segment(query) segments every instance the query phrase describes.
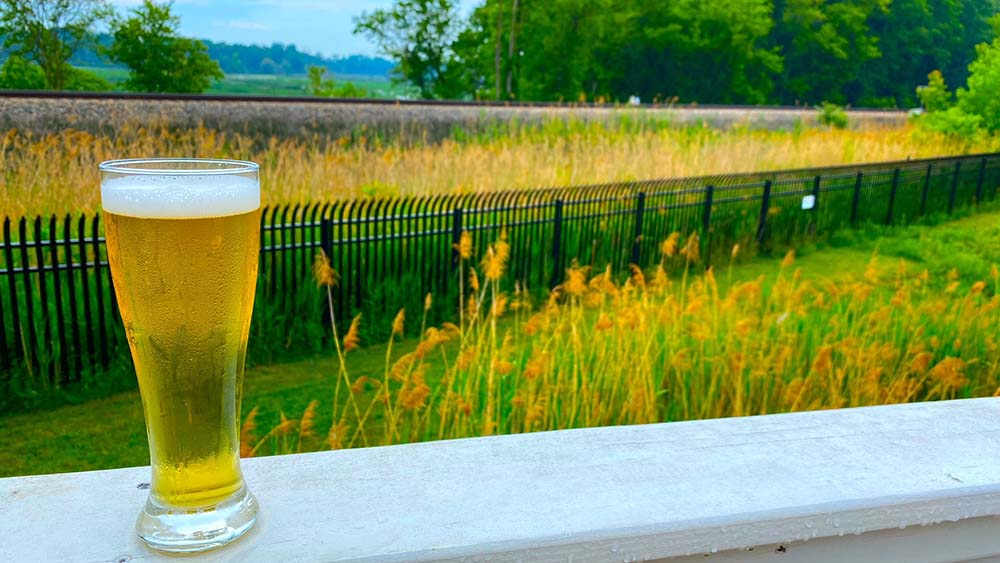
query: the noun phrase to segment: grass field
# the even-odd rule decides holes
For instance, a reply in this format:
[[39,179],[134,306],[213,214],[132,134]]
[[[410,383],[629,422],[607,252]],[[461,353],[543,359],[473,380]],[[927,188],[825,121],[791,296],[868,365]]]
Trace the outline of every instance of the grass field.
[[[307,77],[303,75],[230,74],[221,80],[214,82],[205,93],[212,94],[236,94],[282,96],[306,96]],[[337,85],[351,84],[365,91],[368,97],[390,99],[412,97],[414,91],[404,85],[393,84],[388,78],[350,75],[339,75],[335,77]],[[80,67],[84,70],[94,73],[114,85],[119,85],[127,80],[130,71],[124,68],[94,67]]]
[[325,201],[344,198],[466,193],[720,173],[754,171],[951,155],[996,150],[997,141],[988,137],[967,141],[933,134],[911,126],[890,129],[848,130],[810,128],[781,131],[753,130],[739,127],[724,131],[702,127],[680,127],[658,118],[638,120],[624,116],[604,123],[556,119],[530,123],[507,122],[474,134],[456,128],[450,138],[438,143],[395,141],[363,129],[342,138],[283,139],[227,133],[208,129],[176,130],[166,127],[110,127],[101,135],[67,129],[57,134],[34,136],[14,131],[0,132],[0,176],[6,188],[0,192],[0,216],[98,211],[97,166],[101,161],[115,158],[159,156],[190,156],[247,159],[262,163],[263,200],[269,204]]
[[[479,274],[466,280],[465,315],[460,327],[444,326],[422,331],[425,337],[358,349],[348,326],[340,326],[347,357],[342,367],[336,354],[275,366],[256,367],[247,373],[243,414],[254,422],[244,425],[245,453],[262,454],[608,424],[623,424],[988,395],[1000,391],[1000,345],[995,337],[1000,321],[996,257],[1000,255],[1000,212],[992,211],[940,225],[844,232],[818,247],[800,248],[796,257],[740,259],[738,248],[733,266],[700,276],[696,257],[683,238],[668,239],[663,246],[664,260],[690,261],[689,273],[666,278],[655,270],[634,274],[624,285],[579,267],[570,268],[560,292],[546,303],[527,303],[521,295],[496,293],[495,281],[504,275],[503,243],[474,252],[462,249]],[[139,395],[130,391],[107,399],[45,411],[0,418],[5,447],[0,450],[0,476],[146,464],[147,456]],[[397,323],[420,323],[420,311],[409,311]]]

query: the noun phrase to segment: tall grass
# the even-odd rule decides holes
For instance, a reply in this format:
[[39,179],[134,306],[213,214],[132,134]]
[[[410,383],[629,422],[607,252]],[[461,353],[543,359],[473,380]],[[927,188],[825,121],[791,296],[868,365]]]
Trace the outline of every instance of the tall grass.
[[[360,319],[355,319],[339,354],[343,354],[328,429],[314,426],[315,403],[299,421],[282,416],[281,423],[259,438],[245,425],[246,454],[277,453],[572,428],[749,415],[1000,394],[1000,275],[994,265],[987,279],[962,279],[957,269],[937,277],[902,260],[890,272],[870,264],[862,277],[819,281],[804,280],[790,251],[774,277],[734,282],[731,270],[700,272],[697,241],[674,235],[661,244],[662,263],[649,271],[634,270],[621,282],[608,270],[596,272],[575,265],[567,270],[565,280],[544,302],[534,303],[524,292],[504,293],[500,289],[510,250],[503,239],[488,248],[478,269],[470,268],[470,248],[461,246],[465,279],[461,323],[423,328],[417,349],[394,358],[388,349],[382,378],[352,375],[347,367]],[[402,310],[393,322],[392,337],[400,337],[406,317]],[[680,274],[669,276],[670,266],[679,267]]]
[[621,119],[604,122],[565,121],[560,119],[528,123],[511,122],[473,133],[457,129],[441,143],[424,143],[385,139],[363,131],[344,137],[281,138],[223,132],[206,128],[176,129],[164,125],[109,127],[100,135],[68,129],[55,134],[34,135],[13,130],[0,133],[0,216],[99,210],[97,164],[103,160],[128,157],[185,156],[249,159],[261,163],[265,203],[308,202],[352,197],[474,192],[653,178],[815,166],[937,156],[996,149],[996,140],[963,141],[909,127],[842,130],[815,128],[769,131],[738,127],[724,131],[705,127],[671,126],[667,121]]

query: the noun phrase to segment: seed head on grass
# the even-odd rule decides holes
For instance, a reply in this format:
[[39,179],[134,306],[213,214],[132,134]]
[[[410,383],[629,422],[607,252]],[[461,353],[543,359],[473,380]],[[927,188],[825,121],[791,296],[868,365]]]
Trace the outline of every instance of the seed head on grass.
[[688,263],[697,263],[700,258],[700,246],[698,234],[695,232],[690,235],[684,247],[681,251],[681,253],[685,258]]
[[470,275],[470,280],[469,285],[473,292],[478,292],[480,288],[480,283],[478,275],[474,267],[469,269]]
[[300,421],[299,428],[300,442],[303,437],[315,437],[313,432],[315,421],[316,411],[318,404],[318,400],[313,399],[306,408]]
[[660,251],[664,258],[673,258],[677,253],[680,236],[680,232],[673,232],[660,244]]
[[473,254],[472,237],[468,231],[462,231],[459,242],[455,245],[455,249],[458,251],[459,257],[463,260],[469,260]]
[[344,338],[343,345],[343,349],[345,354],[350,351],[358,348],[360,344],[359,329],[360,322],[362,315],[359,313],[352,321],[349,329]]
[[240,453],[241,457],[248,457],[254,448],[250,444],[256,441],[256,437],[253,433],[256,428],[256,419],[259,410],[256,405],[245,418],[240,431]]
[[318,287],[334,287],[338,282],[339,276],[333,268],[328,257],[324,251],[321,249],[316,255],[312,268],[314,279]]
[[295,426],[297,421],[296,420],[287,418],[283,411],[280,414],[280,422],[278,426],[274,429],[274,433],[278,435],[286,435],[290,433]]
[[400,309],[394,319],[392,323],[392,336],[402,336],[404,331],[405,309]]
[[572,266],[566,270],[566,280],[561,287],[567,294],[576,297],[581,297],[587,290],[587,274],[588,268],[581,267],[574,262]]
[[795,253],[794,249],[790,249],[785,255],[781,263],[781,268],[787,268],[793,265],[795,261]]

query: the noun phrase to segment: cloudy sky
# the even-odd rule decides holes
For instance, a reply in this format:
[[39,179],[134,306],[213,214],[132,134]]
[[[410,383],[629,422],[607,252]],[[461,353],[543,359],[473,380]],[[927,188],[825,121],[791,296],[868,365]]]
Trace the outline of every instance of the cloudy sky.
[[[181,34],[197,38],[249,44],[293,43],[302,50],[323,55],[376,54],[376,48],[363,37],[352,35],[353,18],[366,11],[392,6],[390,0],[174,0],[173,10],[181,19]],[[120,11],[126,11],[140,4],[142,0],[111,0]],[[458,0],[462,14],[467,15],[480,0]]]

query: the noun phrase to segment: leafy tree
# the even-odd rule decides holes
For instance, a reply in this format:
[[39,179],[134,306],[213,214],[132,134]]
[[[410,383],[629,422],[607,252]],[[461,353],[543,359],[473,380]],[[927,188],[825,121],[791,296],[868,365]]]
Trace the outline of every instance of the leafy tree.
[[133,11],[133,15],[126,20],[116,19],[112,24],[113,43],[107,52],[111,59],[125,64],[130,70],[130,76],[125,85],[129,90],[151,92],[202,92],[210,86],[212,79],[222,79],[224,76],[217,62],[208,57],[206,45],[199,41],[178,36],[179,18],[171,14],[170,4],[157,4],[150,0],[144,0],[142,5]]
[[73,91],[83,91],[96,92],[109,91],[113,89],[112,84],[105,79],[92,72],[80,68],[70,67],[69,70],[65,89]]
[[0,89],[26,89],[39,90],[45,88],[45,79],[44,74],[39,66],[26,60],[22,57],[17,55],[10,55],[0,68]]
[[456,92],[456,77],[459,65],[452,48],[458,32],[456,24],[458,17],[453,0],[396,0],[390,9],[379,9],[370,13],[366,12],[355,20],[354,34],[364,34],[378,46],[380,53],[397,61],[395,72],[397,79],[408,81],[418,88],[422,97],[427,98],[455,96]]
[[[777,49],[765,44],[773,27],[772,16],[773,7],[770,0],[717,0],[710,2],[687,0],[665,3],[654,0],[640,0],[635,2],[623,2],[621,9],[628,10],[631,5],[634,11],[627,26],[615,25],[615,29],[625,32],[611,52],[627,54],[627,64],[611,66],[624,69],[614,82],[619,96],[633,93],[648,99],[658,96],[677,97],[682,100],[724,103],[766,103],[773,88],[773,77],[781,71],[783,63]],[[630,37],[638,38],[638,46],[632,44]]]
[[775,29],[773,37],[784,58],[784,71],[779,80],[779,96],[785,103],[827,100],[842,104],[856,97],[857,92],[848,91],[848,85],[855,81],[864,62],[881,57],[878,37],[872,34],[868,19],[877,11],[888,10],[890,0],[778,0],[775,4]]
[[985,128],[994,133],[1000,131],[1000,98],[997,94],[1000,90],[1000,37],[989,43],[979,44],[976,49],[978,58],[969,65],[969,75],[966,88],[959,88],[956,93],[957,105],[963,112],[980,117]]
[[992,39],[988,18],[995,10],[995,0],[894,0],[887,10],[874,10],[869,19],[870,32],[877,37],[881,56],[864,62],[854,83],[848,86],[848,95],[861,105],[911,107],[917,103],[912,86],[919,83],[932,69],[939,69],[944,80],[949,83],[959,83],[965,79],[968,65],[975,56],[975,45]]
[[364,89],[360,89],[351,83],[347,83],[341,86],[336,85],[335,81],[331,78],[326,78],[327,70],[325,67],[311,66],[308,69],[308,82],[306,90],[310,96],[323,97],[352,98],[364,97],[368,94]]
[[112,8],[103,0],[1,0],[0,5],[0,33],[4,38],[4,47],[11,48],[13,53],[37,63],[43,74],[46,87],[58,90],[66,87],[70,72],[68,61],[77,49],[90,39],[89,33],[94,25],[110,16]]
[[917,86],[916,93],[925,110],[930,111],[943,111],[949,108],[952,104],[952,95],[949,91],[942,74],[939,70],[935,70],[928,74],[928,84],[924,86]]

